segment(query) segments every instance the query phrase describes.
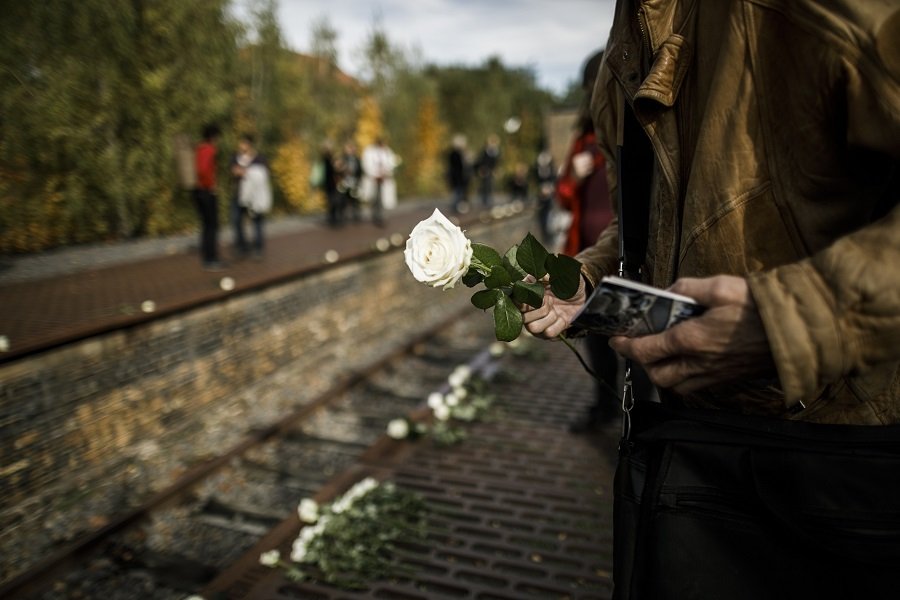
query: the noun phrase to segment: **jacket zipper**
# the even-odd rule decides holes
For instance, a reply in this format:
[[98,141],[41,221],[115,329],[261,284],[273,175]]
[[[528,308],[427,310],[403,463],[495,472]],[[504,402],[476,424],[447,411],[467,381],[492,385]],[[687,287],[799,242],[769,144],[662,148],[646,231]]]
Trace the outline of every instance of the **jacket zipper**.
[[646,32],[644,24],[644,11],[643,7],[639,7],[637,11],[637,17],[641,38],[642,50],[646,52],[646,58],[642,57],[642,62],[649,59],[651,51],[649,38]]

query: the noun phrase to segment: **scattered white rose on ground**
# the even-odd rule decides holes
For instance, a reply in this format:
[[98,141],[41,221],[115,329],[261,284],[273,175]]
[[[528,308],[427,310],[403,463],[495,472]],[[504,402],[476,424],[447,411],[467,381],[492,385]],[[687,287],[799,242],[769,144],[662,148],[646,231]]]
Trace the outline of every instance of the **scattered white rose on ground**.
[[11,346],[8,336],[4,335],[0,335],[0,352],[8,352]]
[[448,378],[448,383],[453,387],[459,387],[463,385],[471,378],[472,372],[471,368],[467,365],[460,365],[454,370]]
[[502,356],[505,352],[505,346],[503,342],[496,341],[492,343],[489,347],[488,351],[491,356],[496,357]]
[[324,260],[328,263],[336,263],[339,259],[339,253],[335,250],[331,249],[326,252],[324,256]]
[[309,498],[304,498],[298,506],[298,515],[301,521],[305,523],[314,523],[318,520],[319,514],[319,508],[317,503],[313,500]]
[[390,237],[390,242],[392,246],[398,247],[402,246],[404,242],[404,238],[403,234],[399,233],[393,233]]
[[439,392],[432,392],[428,397],[427,401],[427,405],[434,411],[438,406],[444,406],[444,396]]
[[386,238],[379,238],[375,243],[376,249],[382,252],[385,252],[390,249],[391,245],[390,241]]
[[458,387],[454,387],[452,391],[454,396],[460,401],[465,399],[468,395],[468,390],[464,387],[460,386]]
[[156,305],[154,301],[150,300],[146,300],[142,302],[141,307],[142,312],[147,313],[153,313],[156,309]]
[[433,413],[436,418],[440,421],[445,421],[449,419],[451,415],[450,409],[446,404],[441,404],[433,409]]
[[227,276],[221,278],[219,284],[220,288],[225,291],[232,291],[235,287],[235,282],[233,278]]
[[394,419],[389,422],[387,428],[387,435],[393,439],[398,440],[405,439],[409,434],[409,425],[406,419],[401,419]]
[[260,564],[270,567],[274,567],[278,565],[280,558],[280,552],[276,549],[271,550],[261,554],[259,560]]
[[456,394],[451,392],[445,395],[444,400],[444,404],[448,407],[453,408],[451,407],[456,407],[459,403],[460,399]]

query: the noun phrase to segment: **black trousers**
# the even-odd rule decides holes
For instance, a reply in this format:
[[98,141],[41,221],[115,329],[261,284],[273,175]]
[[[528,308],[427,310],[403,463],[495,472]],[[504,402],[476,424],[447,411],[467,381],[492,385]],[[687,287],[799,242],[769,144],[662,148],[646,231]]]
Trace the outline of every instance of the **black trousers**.
[[727,599],[731,600],[870,599],[900,598],[900,426],[864,426],[826,425],[725,414],[721,411],[672,410],[658,404],[638,403],[633,412],[633,434],[621,443],[615,483],[614,528],[614,599],[694,600]]
[[217,241],[218,231],[218,199],[213,191],[199,188],[194,190],[194,198],[201,224],[200,241],[200,250],[201,258],[204,263],[218,262],[218,245]]

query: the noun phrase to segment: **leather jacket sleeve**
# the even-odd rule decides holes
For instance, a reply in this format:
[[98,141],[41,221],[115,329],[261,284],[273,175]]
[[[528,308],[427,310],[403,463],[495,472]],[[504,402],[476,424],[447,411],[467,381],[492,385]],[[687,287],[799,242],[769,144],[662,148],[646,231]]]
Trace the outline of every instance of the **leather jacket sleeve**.
[[893,184],[885,191],[886,215],[842,238],[807,259],[748,277],[751,291],[760,310],[777,366],[787,405],[815,399],[818,391],[843,377],[863,374],[877,366],[900,359],[900,204],[900,43],[892,40],[892,55],[879,58],[864,53],[852,63],[847,61],[840,80],[846,97],[847,145],[889,157],[893,168]]

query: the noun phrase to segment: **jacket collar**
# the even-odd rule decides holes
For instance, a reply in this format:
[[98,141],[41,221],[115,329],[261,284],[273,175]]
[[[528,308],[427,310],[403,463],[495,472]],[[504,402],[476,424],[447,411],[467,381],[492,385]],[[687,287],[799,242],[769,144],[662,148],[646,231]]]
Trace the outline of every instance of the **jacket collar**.
[[610,70],[622,86],[626,97],[633,100],[644,99],[654,101],[666,107],[673,106],[691,61],[694,0],[626,0],[619,2],[608,45],[607,60]]

